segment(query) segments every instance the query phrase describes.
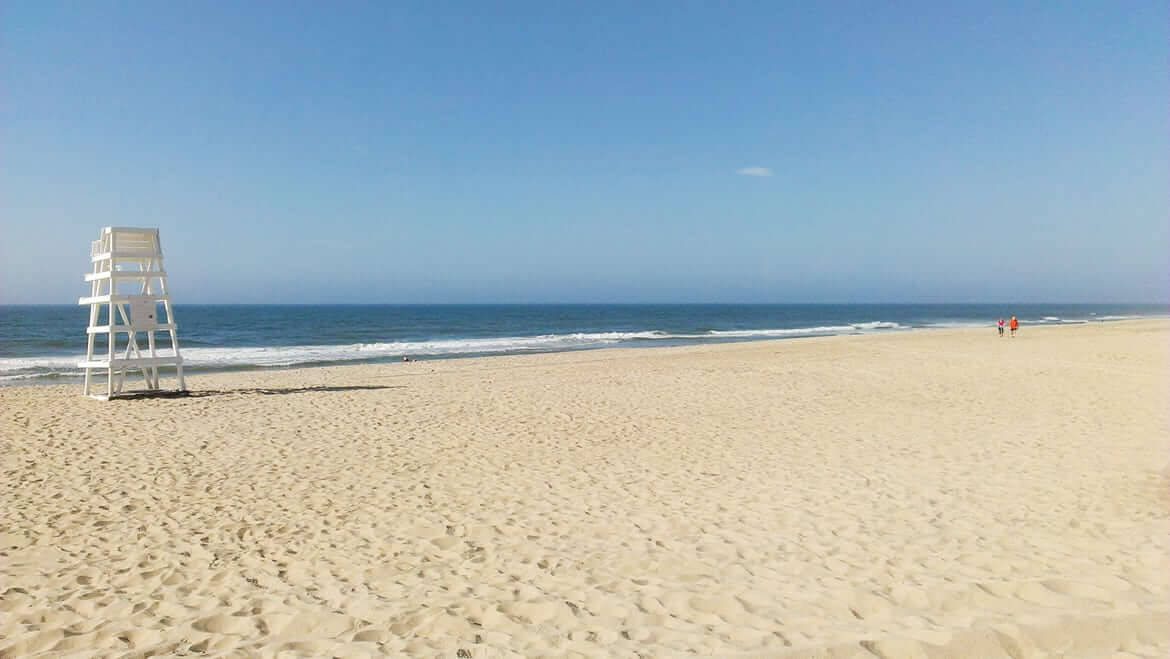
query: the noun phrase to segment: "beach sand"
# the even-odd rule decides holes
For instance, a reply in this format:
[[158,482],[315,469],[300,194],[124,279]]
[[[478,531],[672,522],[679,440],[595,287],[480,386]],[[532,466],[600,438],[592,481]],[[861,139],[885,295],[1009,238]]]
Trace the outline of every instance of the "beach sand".
[[99,402],[81,397],[79,385],[0,388],[0,656],[199,654],[207,656],[604,656],[919,657],[1166,656],[1170,640],[1170,321],[1147,320],[1059,327],[1024,327],[1014,340],[987,330],[936,330],[760,342],[195,375],[188,398]]

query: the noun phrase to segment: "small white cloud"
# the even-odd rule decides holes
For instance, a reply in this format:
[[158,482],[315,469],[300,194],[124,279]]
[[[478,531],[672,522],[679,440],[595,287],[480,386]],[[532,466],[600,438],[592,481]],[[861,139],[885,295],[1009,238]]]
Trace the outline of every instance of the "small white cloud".
[[756,166],[752,166],[743,168],[737,171],[737,174],[745,176],[765,177],[769,177],[773,175],[772,171],[769,168]]

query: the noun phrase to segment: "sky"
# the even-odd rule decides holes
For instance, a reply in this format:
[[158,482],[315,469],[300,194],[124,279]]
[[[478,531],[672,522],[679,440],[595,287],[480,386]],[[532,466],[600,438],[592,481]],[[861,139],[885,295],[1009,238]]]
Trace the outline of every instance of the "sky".
[[1166,2],[493,2],[4,2],[0,11],[0,303],[71,303],[84,292],[89,243],[104,225],[160,227],[172,297],[177,303],[774,302],[1160,302],[1170,299],[1170,8]]

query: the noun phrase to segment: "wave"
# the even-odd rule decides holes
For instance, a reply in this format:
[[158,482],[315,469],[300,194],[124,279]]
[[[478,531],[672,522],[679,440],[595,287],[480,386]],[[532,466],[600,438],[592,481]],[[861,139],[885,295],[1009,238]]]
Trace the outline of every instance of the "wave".
[[[361,343],[342,345],[318,345],[235,347],[189,347],[182,350],[185,368],[201,369],[285,367],[299,365],[384,360],[406,356],[443,356],[562,351],[658,341],[688,342],[756,338],[813,336],[906,328],[897,322],[873,321],[854,324],[795,328],[728,330],[709,330],[697,333],[669,333],[657,330],[635,331],[590,332],[526,336]],[[82,373],[75,365],[85,357],[79,354],[12,358],[0,358],[0,381],[55,377],[75,377]]]
[[801,328],[730,330],[710,330],[704,335],[692,335],[686,338],[702,338],[702,336],[733,338],[810,336],[860,332],[883,329],[898,329],[906,327],[896,322],[874,321],[872,322],[856,323],[845,325],[822,326]]
[[83,375],[82,371],[77,370],[75,371],[43,371],[5,375],[0,375],[0,382],[16,383],[22,381],[31,380],[71,379]]
[[356,361],[405,356],[439,356],[469,354],[487,354],[532,351],[552,351],[605,346],[629,341],[662,339],[672,337],[662,332],[648,331],[644,332],[618,332],[580,333],[518,337],[476,338],[418,341],[406,341],[351,344],[347,345],[318,345],[263,347],[195,348],[183,350],[184,362],[197,366],[229,366],[233,365],[284,366],[306,363]]
[[1020,319],[1021,324],[1047,324],[1062,323],[1069,324],[1090,322],[1090,319],[1074,319],[1051,316],[1046,316],[1039,319]]
[[1031,324],[1053,324],[1057,323],[1068,324],[1081,324],[1097,322],[1160,318],[1165,318],[1168,316],[1162,315],[1145,314],[1139,315],[1130,314],[1108,315],[1103,315],[1099,316],[1095,313],[1090,313],[1088,318],[1068,318],[1053,316],[1046,316],[1039,319],[1021,319],[1020,323]]
[[[882,320],[842,324],[787,328],[731,329],[707,329],[684,333],[673,333],[656,330],[593,332],[481,338],[465,338],[322,345],[216,347],[189,344],[182,352],[186,368],[197,370],[245,369],[369,361],[385,361],[405,357],[440,357],[537,352],[552,352],[623,345],[643,345],[655,343],[689,343],[852,334],[911,329],[917,327],[932,329],[988,327],[990,322],[971,320],[940,320],[909,325]],[[76,365],[84,355],[55,354],[17,357],[0,357],[0,384],[72,378],[80,376],[82,372]],[[1105,315],[1089,319],[1048,316],[1036,319],[1021,319],[1022,324],[1063,324],[1132,319],[1146,317],[1138,315]]]
[[922,327],[933,329],[959,329],[978,328],[995,327],[994,321],[936,321],[923,324]]
[[[86,357],[81,354],[66,356],[59,355],[16,358],[0,358],[0,374],[38,369],[77,371],[77,363]],[[49,375],[43,372],[38,375]]]

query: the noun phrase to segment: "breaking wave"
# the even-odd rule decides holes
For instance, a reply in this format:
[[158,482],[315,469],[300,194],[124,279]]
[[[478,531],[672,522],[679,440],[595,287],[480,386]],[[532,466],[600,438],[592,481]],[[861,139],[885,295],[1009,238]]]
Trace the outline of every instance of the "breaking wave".
[[[623,345],[643,345],[653,342],[692,343],[709,341],[831,335],[907,328],[896,322],[873,321],[854,324],[792,328],[730,330],[710,330],[698,333],[669,333],[655,330],[622,332],[591,332],[507,337],[471,338],[323,345],[234,347],[189,347],[182,350],[185,369],[258,368],[368,361],[382,361],[404,357],[435,357],[565,351]],[[10,358],[0,358],[0,382],[79,376],[81,372],[76,366],[83,354]]]

